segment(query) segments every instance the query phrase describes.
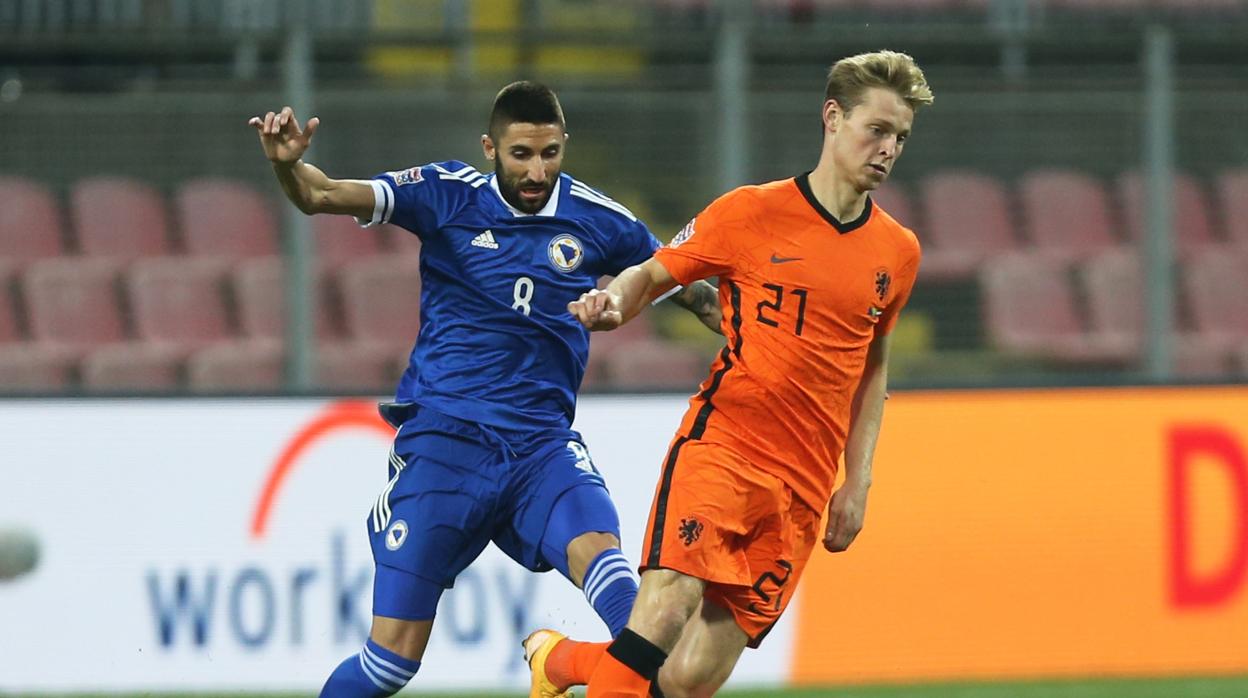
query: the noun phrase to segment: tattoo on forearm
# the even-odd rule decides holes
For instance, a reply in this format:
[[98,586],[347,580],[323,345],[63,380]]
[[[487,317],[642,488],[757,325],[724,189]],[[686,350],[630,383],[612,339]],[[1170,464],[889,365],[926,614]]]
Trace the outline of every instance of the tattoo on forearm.
[[721,314],[718,290],[708,282],[700,280],[691,284],[672,297],[672,301],[678,305],[692,312],[708,326],[717,327]]

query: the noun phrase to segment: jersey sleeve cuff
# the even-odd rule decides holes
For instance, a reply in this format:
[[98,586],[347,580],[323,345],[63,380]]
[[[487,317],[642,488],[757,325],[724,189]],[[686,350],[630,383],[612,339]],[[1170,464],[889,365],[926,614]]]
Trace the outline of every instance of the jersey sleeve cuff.
[[372,219],[366,220],[357,217],[357,222],[364,227],[368,227],[389,222],[394,210],[395,197],[393,189],[384,181],[375,179],[369,181],[374,193],[375,203]]

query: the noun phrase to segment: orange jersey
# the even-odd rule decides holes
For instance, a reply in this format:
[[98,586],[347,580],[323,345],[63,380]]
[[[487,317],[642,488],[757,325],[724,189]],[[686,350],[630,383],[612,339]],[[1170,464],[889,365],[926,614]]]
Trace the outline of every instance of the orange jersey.
[[718,275],[726,343],[681,424],[681,435],[723,445],[788,484],[807,504],[820,509],[829,499],[848,434],[852,397],[863,374],[868,347],[874,336],[890,332],[915,282],[921,252],[916,237],[868,199],[859,219],[841,224],[817,202],[805,176],[732,190],[708,206],[668,245],[654,256],[680,284]]

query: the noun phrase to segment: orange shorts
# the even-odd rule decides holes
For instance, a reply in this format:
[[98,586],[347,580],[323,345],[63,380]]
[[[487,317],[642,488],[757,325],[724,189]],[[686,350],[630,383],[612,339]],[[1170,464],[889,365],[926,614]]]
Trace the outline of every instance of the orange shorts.
[[751,647],[756,647],[786,608],[819,535],[820,513],[795,496],[793,490],[771,474],[760,471],[736,453],[720,445],[678,436],[672,443],[656,491],[642,551],[641,570],[666,568],[707,581],[705,598],[726,608],[749,637]]

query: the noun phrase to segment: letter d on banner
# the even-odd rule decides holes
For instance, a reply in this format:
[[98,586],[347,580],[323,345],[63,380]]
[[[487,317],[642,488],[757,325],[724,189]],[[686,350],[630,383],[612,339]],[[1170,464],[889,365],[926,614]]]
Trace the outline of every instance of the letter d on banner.
[[[1192,609],[1219,605],[1229,600],[1243,583],[1248,572],[1248,459],[1233,435],[1224,429],[1211,426],[1174,427],[1169,433],[1170,583],[1171,602],[1178,608]],[[1193,470],[1199,458],[1220,463],[1228,475],[1232,505],[1231,554],[1219,568],[1205,575],[1198,575],[1193,567],[1195,545],[1192,539],[1195,508],[1192,503]]]

